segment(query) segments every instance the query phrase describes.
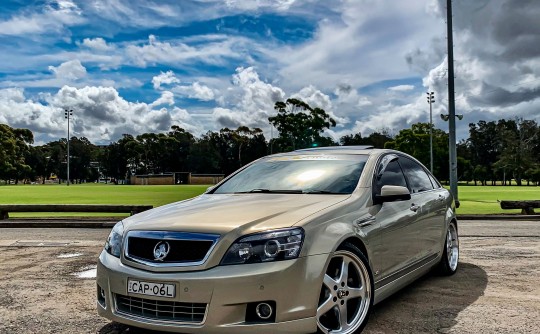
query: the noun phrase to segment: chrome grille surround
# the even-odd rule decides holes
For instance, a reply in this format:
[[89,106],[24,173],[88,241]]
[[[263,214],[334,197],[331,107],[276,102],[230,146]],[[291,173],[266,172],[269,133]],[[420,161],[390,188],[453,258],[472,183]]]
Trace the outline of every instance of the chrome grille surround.
[[140,319],[162,323],[175,324],[181,324],[198,325],[203,324],[206,319],[207,307],[207,303],[187,303],[175,301],[158,300],[114,294],[115,314],[129,318]]
[[[196,266],[201,265],[206,262],[218,241],[220,236],[216,234],[195,233],[185,232],[163,231],[129,231],[126,236],[124,243],[124,258],[133,262],[151,267],[179,267]],[[178,262],[160,262],[139,258],[131,255],[129,251],[130,243],[130,237],[139,238],[152,239],[157,243],[161,241],[187,241],[192,242],[201,241],[206,243],[210,241],[212,242],[205,255],[204,258],[198,261]]]

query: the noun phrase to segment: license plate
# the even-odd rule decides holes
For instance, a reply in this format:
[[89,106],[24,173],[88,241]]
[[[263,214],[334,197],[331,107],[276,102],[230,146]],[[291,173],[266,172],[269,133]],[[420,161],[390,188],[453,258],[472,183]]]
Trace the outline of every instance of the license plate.
[[128,279],[128,293],[140,294],[145,295],[162,297],[173,298],[175,297],[175,284],[145,282],[137,280]]

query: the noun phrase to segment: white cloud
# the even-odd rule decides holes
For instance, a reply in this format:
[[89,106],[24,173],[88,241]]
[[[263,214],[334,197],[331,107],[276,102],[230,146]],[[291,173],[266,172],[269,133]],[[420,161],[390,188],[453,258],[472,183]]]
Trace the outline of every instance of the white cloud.
[[83,23],[85,20],[82,15],[82,12],[74,2],[66,0],[58,0],[56,1],[50,1],[43,7],[42,11],[30,13],[26,15],[16,15],[5,21],[0,21],[0,35],[8,35],[21,36],[37,34],[49,34],[53,32],[60,32],[66,27]]
[[103,38],[99,37],[95,38],[87,38],[83,39],[82,45],[90,49],[103,52],[106,51],[110,51],[114,48],[111,45],[107,44],[107,43]]
[[269,128],[268,121],[268,117],[275,113],[273,108],[276,101],[284,100],[285,96],[285,92],[280,88],[261,80],[256,70],[252,67],[245,68],[239,67],[233,77],[232,82],[234,86],[228,89],[221,98],[222,107],[215,108],[213,112],[213,117],[219,126],[236,127],[242,125],[246,125],[252,127],[259,127],[265,129]]
[[157,64],[171,64],[176,66],[189,62],[198,61],[215,65],[223,65],[226,59],[239,59],[244,57],[241,51],[244,48],[240,47],[247,41],[240,37],[225,37],[199,45],[194,46],[178,41],[174,41],[160,42],[155,35],[150,35],[147,44],[139,45],[128,45],[125,49],[125,55],[128,61],[137,66],[144,67]]
[[163,91],[160,97],[149,105],[152,108],[161,105],[167,105],[171,106],[175,104],[174,98],[174,94],[172,92],[168,91]]
[[357,107],[361,108],[364,107],[371,106],[373,103],[366,97],[360,97],[357,103]]
[[295,4],[296,0],[262,0],[256,1],[234,0],[226,0],[225,3],[229,8],[238,9],[245,11],[252,11],[264,9],[275,9],[279,11],[287,11],[291,6]]
[[392,91],[400,92],[404,92],[414,90],[415,86],[413,85],[399,85],[397,86],[389,87],[388,89]]
[[75,59],[75,60],[68,61],[61,64],[57,67],[49,66],[49,70],[59,79],[68,80],[75,80],[80,79],[86,76],[87,74],[86,68],[83,66],[79,60]]
[[341,117],[340,115],[344,115],[344,113],[337,114],[334,111],[333,104],[330,96],[324,93],[312,85],[308,86],[303,88],[298,92],[291,95],[291,97],[300,99],[307,103],[312,107],[318,107],[324,109],[338,124],[338,126],[342,127],[350,121],[345,117]]
[[309,83],[316,84],[318,88],[327,91],[344,82],[358,88],[381,81],[414,76],[405,59],[407,52],[416,46],[421,45],[435,34],[443,34],[444,26],[435,16],[427,15],[424,1],[408,1],[404,2],[386,1],[364,1],[348,0],[335,3],[334,11],[338,13],[336,18],[319,20],[318,28],[312,40],[293,46],[289,46],[267,51],[280,65],[279,73],[285,78],[288,86],[304,86]]
[[332,109],[332,103],[330,97],[316,88],[312,85],[303,88],[298,92],[293,94],[291,97],[300,99],[307,103],[313,107],[318,107],[323,109],[328,110]]
[[[0,72],[5,73],[0,87],[61,87],[68,84],[73,91],[62,89],[51,95],[51,99],[64,91],[76,92],[77,99],[87,100],[96,94],[105,107],[113,106],[133,112],[142,108],[154,120],[179,122],[198,131],[215,130],[223,126],[249,125],[269,128],[267,118],[274,113],[273,104],[288,97],[299,97],[330,112],[342,127],[338,131],[363,131],[363,135],[381,128],[398,129],[416,120],[424,120],[428,109],[424,91],[434,90],[436,113],[446,112],[447,94],[446,44],[444,18],[444,2],[440,0],[398,2],[389,0],[281,1],[205,0],[192,7],[181,2],[162,2],[106,0],[94,0],[90,2],[77,2],[82,9],[70,1],[49,1],[37,11],[30,6],[0,22],[0,36],[16,35],[47,41],[35,44],[41,49],[26,48],[22,51],[7,49],[0,56]],[[540,7],[533,1],[526,1],[517,6],[510,0],[488,1],[454,1],[454,30],[457,112],[465,114],[467,121],[475,121],[482,117],[511,118],[517,115],[539,120],[538,107],[540,92],[540,64],[538,49],[540,42]],[[222,29],[220,34],[177,36],[173,38],[149,36],[148,40],[119,40],[114,37],[118,31],[149,31],[141,27],[179,26],[242,14],[246,24],[259,23],[263,13],[279,12],[285,26],[289,16],[300,15],[307,24],[305,35],[289,30],[283,32],[300,40],[281,38],[270,29],[246,33],[240,29],[232,34],[226,24],[217,23]],[[85,21],[89,14],[102,16],[105,28],[76,43],[80,48],[61,50],[50,38],[70,38],[69,27]],[[154,101],[132,103],[103,89],[113,87],[117,95],[119,87],[141,87],[141,96],[145,96],[150,76],[146,70],[123,72],[124,67],[154,67],[162,71],[150,80],[160,96]],[[25,97],[22,90],[3,90],[0,99],[15,109],[20,105],[21,117],[37,118],[40,111],[58,105]],[[216,73],[214,66],[225,68],[240,66],[232,77]],[[411,84],[388,87],[388,81],[405,79]],[[190,101],[189,108],[180,105],[182,96],[207,102]],[[126,129],[151,129],[147,125],[135,126],[127,120]],[[48,54],[41,51],[50,44],[52,51]],[[98,90],[82,92],[85,85]],[[10,119],[26,124],[10,113]],[[43,72],[50,64],[51,74]],[[118,22],[111,29],[107,22]],[[258,33],[269,34],[261,40]],[[114,136],[115,128],[107,132]]]
[[[428,113],[426,114],[425,102],[423,96],[421,96],[411,103],[402,105],[394,105],[390,103],[375,108],[376,112],[367,115],[356,121],[352,131],[354,133],[360,132],[363,136],[375,131],[379,131],[383,128],[393,130],[397,130],[410,127],[413,123],[420,122],[426,122]],[[437,110],[433,111],[436,115]]]
[[[185,97],[196,99],[203,101],[209,101],[214,100],[215,96],[214,90],[207,86],[198,82],[193,83],[188,85],[184,84],[170,87],[171,91]],[[170,85],[181,82],[175,75],[173,71],[170,70],[166,72],[160,72],[160,74],[152,78],[152,82],[154,89],[163,89],[162,86],[165,85]]]
[[207,86],[199,83],[200,82],[195,82],[190,85],[179,85],[172,88],[174,92],[190,98],[197,99],[203,101],[210,101],[215,99],[215,94],[213,90]]
[[[145,132],[159,132],[168,130],[173,123],[173,116],[178,120],[190,120],[179,108],[174,108],[171,114],[166,108],[156,109],[154,107],[165,104],[170,104],[172,100],[172,93],[163,91],[163,95],[151,104],[130,102],[121,97],[113,87],[89,87],[79,88],[64,86],[55,94],[44,96],[45,101],[37,102],[25,97],[23,90],[13,88],[0,90],[0,121],[15,127],[30,128],[39,137],[44,137],[48,140],[53,140],[65,135],[65,123],[63,111],[66,107],[74,110],[73,124],[73,133],[77,136],[84,136],[95,142],[106,142],[110,140],[116,140],[124,133],[138,134]],[[191,129],[196,129],[192,125]]]
[[160,89],[162,84],[163,85],[169,85],[175,83],[179,83],[180,81],[175,75],[173,71],[170,70],[166,72],[160,72],[160,74],[152,78],[152,82],[154,89]]
[[337,103],[339,110],[341,110],[345,113],[352,108],[355,112],[357,108],[361,108],[366,107],[372,105],[372,103],[368,97],[359,95],[357,90],[348,84],[339,84],[333,93],[337,96]]

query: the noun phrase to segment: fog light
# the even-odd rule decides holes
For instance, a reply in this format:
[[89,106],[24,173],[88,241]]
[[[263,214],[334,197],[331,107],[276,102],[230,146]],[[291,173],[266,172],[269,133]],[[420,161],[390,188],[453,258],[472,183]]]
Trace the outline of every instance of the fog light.
[[99,285],[97,285],[97,300],[100,305],[104,308],[106,308],[106,294],[104,289]]
[[271,306],[267,303],[259,303],[256,307],[256,313],[258,317],[264,320],[265,320],[269,319],[272,315],[273,314],[273,310]]

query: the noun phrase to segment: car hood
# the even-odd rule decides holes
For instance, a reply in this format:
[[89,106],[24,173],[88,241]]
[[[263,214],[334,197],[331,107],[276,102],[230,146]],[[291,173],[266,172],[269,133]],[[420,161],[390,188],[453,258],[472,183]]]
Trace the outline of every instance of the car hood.
[[204,194],[191,199],[162,206],[125,219],[124,223],[126,230],[168,230],[189,232],[213,233],[222,235],[235,230],[239,235],[279,228],[291,227],[301,220],[317,212],[347,199],[350,195],[295,194],[294,194]]

